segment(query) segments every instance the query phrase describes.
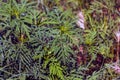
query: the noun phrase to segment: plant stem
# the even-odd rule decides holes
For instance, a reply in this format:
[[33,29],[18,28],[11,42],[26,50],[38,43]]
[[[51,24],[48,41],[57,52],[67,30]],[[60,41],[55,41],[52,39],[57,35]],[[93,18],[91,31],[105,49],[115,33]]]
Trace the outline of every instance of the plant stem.
[[19,54],[19,75],[21,72],[21,59]]
[[117,61],[116,61],[119,65],[119,42],[117,42]]
[[[87,64],[86,68],[88,68],[92,62],[95,58],[96,57],[92,57],[92,58],[88,64]],[[92,55],[95,56],[97,55]]]

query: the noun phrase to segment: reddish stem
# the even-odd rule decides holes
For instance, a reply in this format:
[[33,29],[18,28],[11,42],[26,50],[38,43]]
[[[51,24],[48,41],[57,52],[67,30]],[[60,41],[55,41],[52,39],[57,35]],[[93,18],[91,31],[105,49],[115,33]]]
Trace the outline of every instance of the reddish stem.
[[119,42],[117,42],[117,61],[116,61],[119,65]]

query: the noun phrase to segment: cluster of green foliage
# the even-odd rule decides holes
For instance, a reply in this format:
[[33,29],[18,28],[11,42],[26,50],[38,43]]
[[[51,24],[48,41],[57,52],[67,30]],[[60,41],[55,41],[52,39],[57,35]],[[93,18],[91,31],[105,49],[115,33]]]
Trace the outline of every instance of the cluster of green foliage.
[[[60,0],[53,0],[53,2],[49,0],[40,0],[39,4],[35,1],[24,0],[20,0],[20,3],[15,0],[9,0],[6,2],[2,2],[4,1],[0,0],[0,79],[6,79],[11,80],[15,79],[25,80],[29,77],[33,76],[33,79],[44,80],[81,80],[85,79],[90,80],[97,80],[101,78],[100,74],[104,74],[106,67],[102,66],[100,70],[96,72],[95,70],[92,74],[93,75],[88,75],[84,72],[89,69],[89,67],[93,66],[92,62],[96,59],[96,54],[101,54],[105,57],[103,58],[109,57],[113,57],[112,53],[110,52],[110,48],[113,44],[114,40],[113,35],[113,31],[117,28],[116,21],[111,18],[111,14],[116,13],[113,8],[115,4],[115,3],[110,1],[110,0],[105,1],[106,5],[102,4],[102,2],[100,1],[96,1],[91,4],[89,8],[85,9],[82,9],[86,21],[85,26],[86,24],[85,30],[83,30],[78,27],[76,27],[76,20],[77,20],[73,12],[72,8],[69,7],[75,5],[74,9],[75,8],[79,6],[77,5],[82,5],[79,7],[83,8],[84,1],[80,0],[73,3],[74,0],[69,0],[66,2],[67,6],[63,5],[62,7]],[[76,62],[77,54],[79,51],[79,46],[81,45],[84,44],[85,51],[87,55],[91,55],[92,54],[91,60],[86,63],[87,64],[81,65],[76,69]],[[94,17],[90,15],[96,11],[95,16],[102,14],[101,10],[104,8],[107,9],[109,14],[108,16],[102,15],[98,17]],[[77,50],[73,49],[73,45],[77,47]],[[65,11],[64,8],[68,8]]]

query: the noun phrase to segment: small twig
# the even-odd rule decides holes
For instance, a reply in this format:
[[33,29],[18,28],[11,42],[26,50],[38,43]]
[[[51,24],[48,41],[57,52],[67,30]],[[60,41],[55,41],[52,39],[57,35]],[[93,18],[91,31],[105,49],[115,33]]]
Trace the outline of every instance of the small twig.
[[116,61],[119,65],[119,42],[117,42],[117,61]]
[[32,75],[34,74],[23,73],[25,74],[21,73],[19,74],[15,74],[12,76],[8,78],[11,79],[15,77],[17,77],[23,75]]
[[8,74],[12,74],[11,75],[13,74],[9,72],[4,70],[4,68],[14,64],[15,63],[11,63],[11,64],[5,66],[1,68],[0,67],[0,71],[2,71]]
[[100,68],[101,70],[104,64],[105,60],[104,57]]
[[40,0],[37,0],[37,8],[39,6],[40,2]]

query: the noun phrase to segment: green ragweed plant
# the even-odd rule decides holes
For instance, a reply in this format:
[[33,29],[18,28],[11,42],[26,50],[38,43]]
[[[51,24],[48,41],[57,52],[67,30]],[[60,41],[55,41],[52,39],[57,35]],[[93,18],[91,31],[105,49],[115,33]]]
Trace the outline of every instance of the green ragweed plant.
[[[72,61],[68,60],[68,59],[71,55],[75,55],[74,52],[75,51],[71,49],[73,48],[71,48],[73,44],[75,45],[79,45],[79,40],[76,41],[77,38],[78,40],[80,35],[81,36],[80,32],[80,28],[77,28],[73,27],[74,25],[74,19],[71,18],[71,21],[68,16],[70,16],[70,13],[69,15],[64,14],[66,13],[68,14],[66,10],[66,12],[54,12],[54,11],[50,13],[47,17],[50,22],[52,22],[52,23],[45,26],[46,25],[40,26],[39,24],[37,30],[36,35],[33,39],[36,44],[40,45],[38,49],[36,49],[35,54],[37,54],[32,57],[36,60],[38,60],[38,58],[41,62],[41,57],[44,56],[45,62],[49,60],[48,56],[49,57],[51,56],[55,56],[55,57],[59,62],[61,64],[68,65],[66,64]],[[54,9],[57,11],[59,11],[59,9]],[[46,64],[50,65],[47,63],[48,64],[44,63],[42,64],[44,65]],[[50,66],[47,68],[51,69]],[[55,24],[53,23],[55,20]],[[65,71],[67,69],[66,67]],[[70,20],[68,21],[65,20]],[[76,34],[79,33],[78,35]],[[48,43],[47,45],[45,44]],[[38,51],[40,50],[41,52]],[[73,22],[71,22],[72,20]]]
[[[51,13],[47,15],[49,16],[48,19],[50,22],[54,21],[52,22],[56,21],[54,22],[58,24],[52,24],[50,25],[49,23],[48,27],[49,29],[49,26],[53,26],[51,27],[50,28],[50,33],[52,33],[52,36],[54,39],[51,45],[50,49],[53,50],[54,54],[55,55],[59,58],[58,59],[62,58],[64,63],[65,63],[65,62],[67,58],[67,57],[71,56],[69,55],[74,53],[71,49],[71,47],[73,44],[78,45],[79,43],[79,42],[77,43],[75,42],[77,37],[79,39],[79,37],[77,36],[81,36],[79,35],[77,35],[78,32],[79,34],[79,27],[78,30],[73,27],[74,23],[74,20],[72,16],[71,15],[71,11],[67,10],[69,11],[62,12],[58,9],[54,9],[52,12],[49,12]],[[75,37],[74,39],[75,36],[76,33],[76,39]],[[75,30],[76,32],[73,31]],[[67,46],[66,44],[67,42]]]
[[[13,76],[17,76],[17,77],[21,76],[22,73],[25,72],[25,74],[29,73],[30,69],[30,65],[32,60],[32,57],[30,56],[32,51],[29,51],[25,45],[23,44],[28,41],[28,37],[30,39],[28,28],[31,26],[26,25],[23,19],[24,16],[27,15],[27,10],[29,13],[29,9],[34,9],[31,5],[35,4],[34,2],[30,3],[26,2],[28,1],[21,0],[21,3],[18,3],[14,0],[10,0],[6,2],[2,2],[1,0],[0,13],[1,13],[0,16],[1,17],[0,24],[0,28],[2,29],[0,35],[2,41],[1,42],[1,49],[3,54],[0,56],[4,56],[3,57],[1,61],[1,67],[3,67],[7,65],[9,65],[7,68],[6,66],[4,70],[6,70],[6,67],[8,71],[9,70],[11,74],[6,73],[3,71],[0,72],[2,75],[3,73],[2,78],[5,79],[9,78],[10,75],[12,79],[13,78],[15,77]],[[12,69],[16,71],[16,73],[13,72],[15,71],[10,71],[10,69]],[[8,64],[12,64],[11,63],[16,66],[14,66],[14,67]],[[17,72],[15,69],[16,67],[18,70]],[[23,71],[23,66],[25,67]],[[13,47],[10,47],[11,46]],[[16,65],[17,64],[19,65]]]
[[35,7],[31,6],[36,3],[35,2],[27,3],[27,1],[21,0],[21,3],[19,4],[14,0],[10,0],[6,3],[4,2],[0,2],[2,3],[1,6],[0,10],[1,14],[0,15],[2,17],[1,20],[2,18],[1,22],[4,21],[2,24],[4,24],[2,26],[3,28],[11,26],[9,27],[12,29],[16,29],[14,30],[16,34],[20,34],[23,33],[27,34],[27,35],[30,39],[29,34],[29,27],[25,25],[25,23],[27,20],[26,21],[24,17],[28,14],[28,12]]
[[51,80],[55,79],[57,80],[61,79],[59,80],[64,80],[64,78],[63,69],[58,61],[53,57],[48,57],[50,58],[46,58],[45,63],[43,66],[45,67],[43,68],[47,68],[48,65],[49,67],[49,79]]
[[[109,54],[110,52],[110,47],[112,46],[114,38],[113,40],[113,29],[114,31],[117,27],[116,22],[112,19],[113,18],[109,16],[111,15],[106,16],[102,15],[100,15],[101,12],[97,13],[97,12],[95,13],[94,11],[101,11],[102,8],[106,6],[107,8],[108,6],[109,5],[105,5],[101,6],[102,4],[101,2],[98,2],[99,5],[96,5],[101,7],[98,8],[100,9],[95,10],[91,7],[94,7],[97,3],[96,4],[93,2],[93,5],[91,5],[89,10],[87,12],[85,16],[85,18],[90,22],[86,23],[90,25],[87,26],[87,29],[85,31],[85,44],[92,43],[94,44],[90,45],[93,47],[94,45],[94,48],[92,48],[96,50],[88,50],[88,51],[92,51],[92,53],[100,53],[103,54],[101,53]],[[94,18],[95,14],[97,16],[98,14],[103,17],[98,18],[100,19],[98,21],[97,17],[95,17]],[[104,52],[103,49],[106,45],[107,52]],[[100,51],[98,52],[97,50],[97,45],[98,47],[98,49],[102,51]],[[110,9],[109,12],[110,10],[112,14],[112,12]],[[109,19],[107,18],[110,17]],[[93,13],[94,15],[93,17]],[[87,31],[89,32],[86,32]]]
[[94,44],[97,32],[95,31],[97,30],[85,30],[85,34],[86,33],[84,37],[85,37],[85,44],[92,45],[90,44]]

